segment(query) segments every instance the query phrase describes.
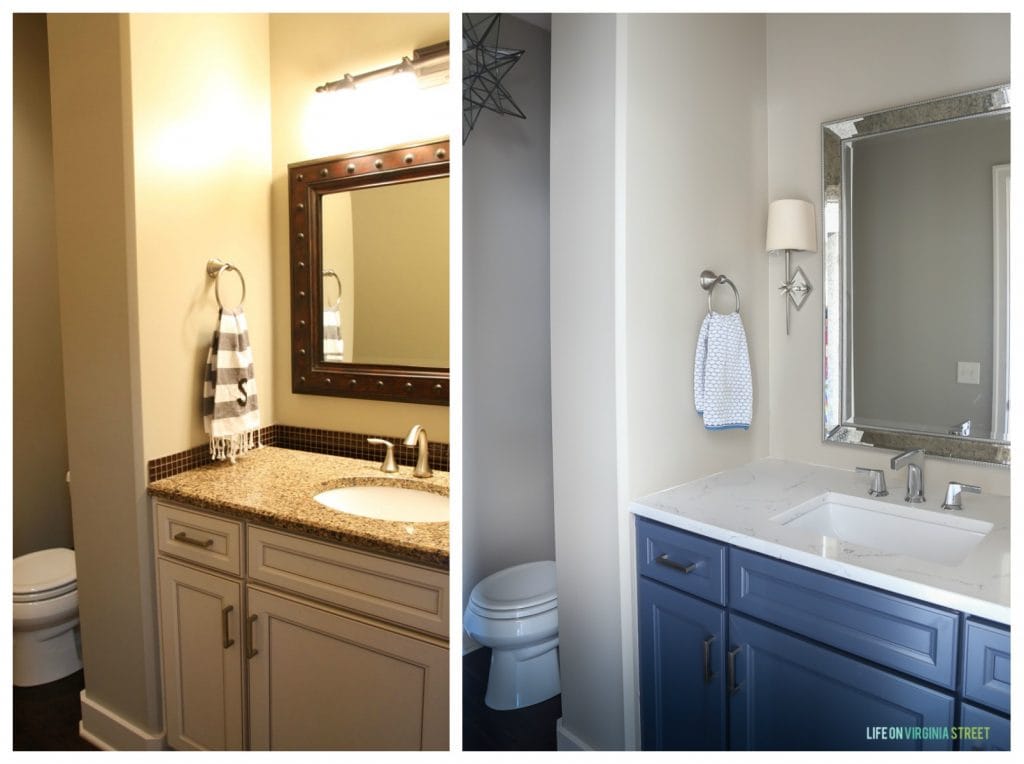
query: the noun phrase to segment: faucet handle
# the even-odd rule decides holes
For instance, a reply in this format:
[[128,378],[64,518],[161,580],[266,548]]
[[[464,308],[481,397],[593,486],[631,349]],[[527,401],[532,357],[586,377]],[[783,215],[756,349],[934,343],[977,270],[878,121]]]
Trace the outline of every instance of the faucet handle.
[[955,481],[950,481],[948,485],[946,495],[941,507],[944,510],[963,510],[961,496],[962,492],[966,492],[978,494],[982,493],[982,489],[978,486],[969,484],[965,484]]
[[856,467],[856,472],[867,473],[871,475],[871,485],[869,491],[869,495],[882,497],[888,495],[884,472],[882,470],[863,467]]
[[395,461],[393,449],[394,444],[388,440],[377,438],[368,438],[366,442],[376,445],[382,445],[386,446],[386,451],[384,459],[381,465],[380,470],[386,473],[396,473],[399,471]]

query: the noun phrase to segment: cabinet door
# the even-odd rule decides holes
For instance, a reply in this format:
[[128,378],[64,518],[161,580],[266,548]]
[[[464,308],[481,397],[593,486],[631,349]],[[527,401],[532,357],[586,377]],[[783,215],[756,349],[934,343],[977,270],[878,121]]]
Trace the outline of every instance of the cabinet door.
[[358,616],[314,606],[305,602],[248,587],[249,623],[250,741],[252,750],[448,750],[448,649]]
[[240,628],[242,623],[240,582],[202,571],[164,559],[159,559],[160,621],[167,739],[170,746],[180,750],[241,750],[244,745],[244,698]]
[[734,658],[735,672],[727,678],[727,692],[730,698],[730,744],[733,749],[760,750],[949,750],[952,746],[950,727],[954,722],[954,697],[808,641],[734,614],[729,617],[730,650],[738,650]]
[[986,710],[964,702],[961,706],[960,724],[961,728],[959,750],[964,751],[989,750],[1010,751],[1010,720],[1006,718]]
[[642,748],[646,750],[712,750],[725,748],[724,641],[725,610],[642,577],[638,581]]

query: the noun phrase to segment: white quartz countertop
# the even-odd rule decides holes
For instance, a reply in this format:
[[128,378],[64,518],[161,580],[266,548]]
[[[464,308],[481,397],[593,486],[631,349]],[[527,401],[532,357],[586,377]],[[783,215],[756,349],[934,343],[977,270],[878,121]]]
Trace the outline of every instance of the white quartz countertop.
[[1005,496],[964,494],[962,512],[939,510],[943,495],[926,495],[926,503],[910,505],[904,502],[904,473],[888,475],[889,495],[875,500],[901,508],[911,507],[936,513],[938,519],[953,515],[993,523],[993,528],[959,563],[946,565],[822,537],[809,530],[784,526],[772,518],[826,492],[868,498],[869,475],[847,470],[769,458],[688,482],[632,501],[631,509],[634,514],[759,553],[899,594],[1006,624],[1010,623],[1010,499]]

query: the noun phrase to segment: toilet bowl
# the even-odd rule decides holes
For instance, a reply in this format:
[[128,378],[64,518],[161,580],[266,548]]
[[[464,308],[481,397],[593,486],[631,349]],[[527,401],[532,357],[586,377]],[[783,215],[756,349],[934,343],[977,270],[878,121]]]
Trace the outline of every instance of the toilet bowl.
[[71,549],[57,548],[38,551],[16,558],[13,563],[13,684],[24,687],[48,683],[72,674],[82,668],[80,645],[76,570],[74,553]]
[[485,704],[492,709],[507,710],[525,707],[548,699],[560,693],[558,654],[558,619],[555,562],[541,561],[510,567],[485,578],[473,588],[464,615],[464,627],[471,638],[492,650]]

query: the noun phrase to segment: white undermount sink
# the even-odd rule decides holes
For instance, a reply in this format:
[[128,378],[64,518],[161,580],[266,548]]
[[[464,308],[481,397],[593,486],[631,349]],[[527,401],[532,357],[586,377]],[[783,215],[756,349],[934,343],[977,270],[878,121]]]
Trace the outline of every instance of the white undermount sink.
[[449,518],[449,500],[447,496],[421,490],[392,486],[368,485],[353,485],[324,491],[313,497],[317,502],[335,511],[382,520],[404,522],[447,522]]
[[945,565],[955,565],[962,561],[970,552],[994,527],[991,523],[948,513],[891,504],[875,500],[827,492],[771,519],[787,527],[811,532],[825,539],[834,539],[888,553],[901,555]]

